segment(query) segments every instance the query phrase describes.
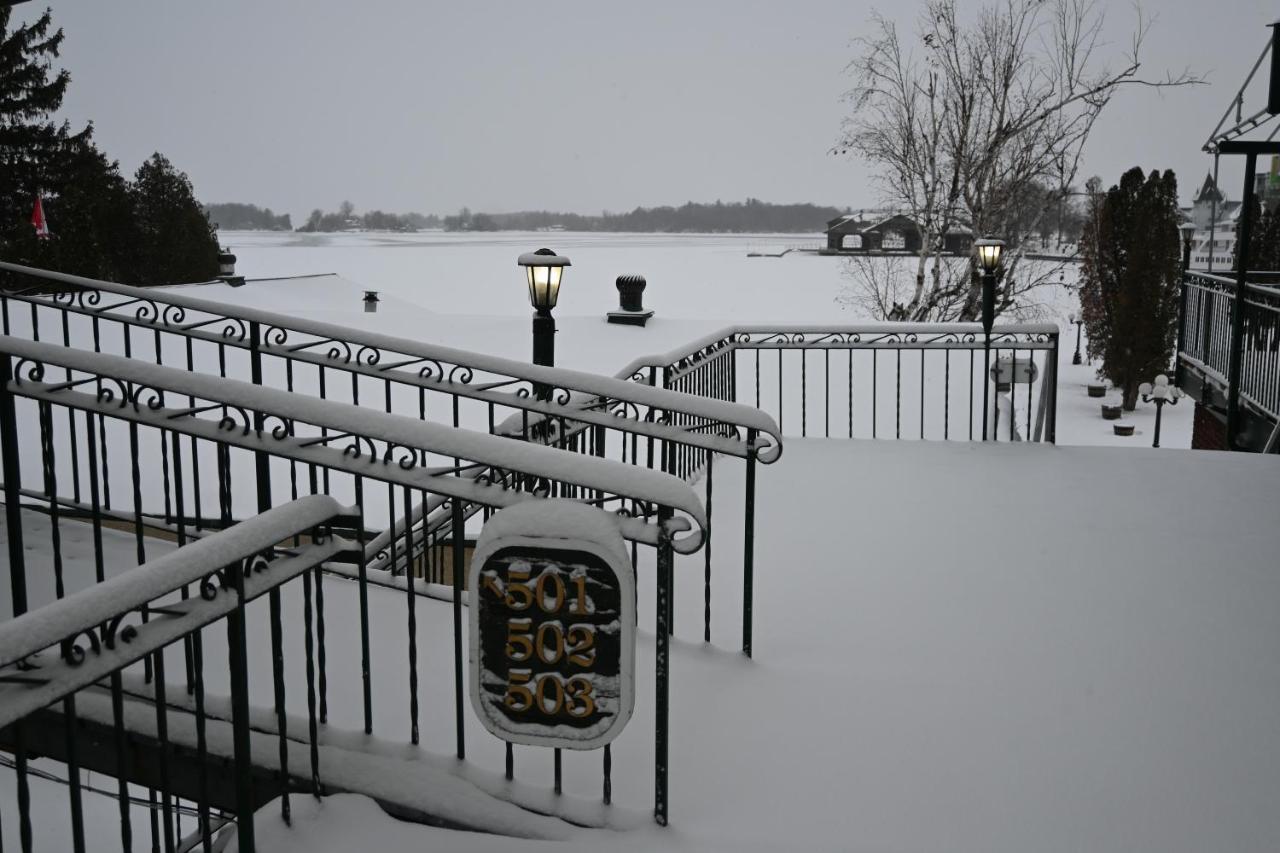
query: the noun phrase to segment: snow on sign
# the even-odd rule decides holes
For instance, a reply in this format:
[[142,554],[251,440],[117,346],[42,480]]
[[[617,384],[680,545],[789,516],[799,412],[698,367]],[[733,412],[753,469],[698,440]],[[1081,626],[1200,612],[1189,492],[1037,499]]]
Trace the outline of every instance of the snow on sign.
[[1004,385],[1013,382],[1028,384],[1034,383],[1038,377],[1038,369],[1036,363],[1031,359],[1002,356],[998,358],[996,362],[991,368],[991,378],[998,384]]
[[485,522],[469,572],[471,701],[485,728],[501,739],[515,743],[586,750],[611,742],[628,722],[634,706],[635,574],[617,527],[605,511],[571,501],[538,500],[503,509]]

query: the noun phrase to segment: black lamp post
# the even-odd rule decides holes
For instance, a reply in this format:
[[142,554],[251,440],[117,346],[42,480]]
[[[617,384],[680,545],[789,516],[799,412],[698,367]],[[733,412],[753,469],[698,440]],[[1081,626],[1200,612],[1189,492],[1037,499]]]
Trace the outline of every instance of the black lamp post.
[[[570,260],[547,248],[542,248],[535,252],[522,254],[518,259],[518,264],[526,269],[530,302],[535,311],[533,318],[533,364],[554,367],[554,343],[555,325],[552,311],[556,305],[564,267],[571,265]],[[543,386],[534,388],[539,399],[548,399],[550,388]]]
[[1075,348],[1072,360],[1072,365],[1078,365],[1082,364],[1081,347],[1081,338],[1082,316],[1078,315],[1070,315],[1069,322],[1075,325],[1077,329]]
[[1002,253],[1005,243],[999,239],[983,238],[975,241],[974,246],[979,268],[983,276],[981,315],[981,320],[984,333],[984,401],[982,438],[985,442],[988,438],[988,422],[990,406],[990,355],[991,333],[995,316],[996,274],[999,267]]
[[1195,223],[1188,222],[1179,227],[1183,240],[1183,272],[1189,270],[1191,262],[1191,252],[1194,235],[1197,229]]
[[1162,410],[1165,404],[1176,405],[1179,399],[1183,396],[1181,390],[1175,386],[1170,386],[1168,376],[1161,374],[1155,377],[1154,384],[1148,383],[1142,383],[1138,388],[1144,402],[1155,402],[1157,409],[1154,434],[1153,448],[1159,448],[1162,414]]
[[[1183,240],[1183,257],[1182,270],[1183,274],[1179,289],[1179,305],[1176,350],[1174,354],[1175,362],[1174,386],[1180,388],[1184,375],[1184,367],[1181,355],[1184,349],[1187,320],[1187,308],[1188,290],[1187,275],[1190,269],[1193,238],[1197,229],[1195,222],[1187,221],[1179,227]],[[1211,268],[1213,245],[1209,245]]]

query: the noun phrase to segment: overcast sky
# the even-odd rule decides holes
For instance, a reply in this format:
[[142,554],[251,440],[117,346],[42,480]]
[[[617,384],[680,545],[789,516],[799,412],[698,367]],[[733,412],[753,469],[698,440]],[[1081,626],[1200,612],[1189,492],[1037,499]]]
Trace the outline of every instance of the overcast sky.
[[[129,172],[156,149],[189,174],[202,201],[248,201],[299,216],[350,199],[359,210],[423,211],[553,209],[588,213],[694,200],[802,201],[856,207],[877,203],[863,165],[828,153],[839,132],[853,38],[866,31],[872,7],[911,23],[923,0],[750,0],[679,2],[419,2],[415,0],[63,0],[51,0],[56,23],[67,32],[62,59],[74,78],[63,111],[72,121],[94,120],[100,145]],[[1185,197],[1211,164],[1199,149],[1262,48],[1277,11],[1275,0],[1145,0],[1146,9],[1158,17],[1147,44],[1144,69],[1153,76],[1188,66],[1208,76],[1210,85],[1161,93],[1136,86],[1117,97],[1089,142],[1085,171],[1113,183],[1129,165],[1177,170]],[[1124,48],[1135,17],[1129,0],[1104,0],[1115,55]],[[39,0],[15,8],[18,18],[32,17],[43,4]],[[1239,169],[1222,183],[1238,198]]]

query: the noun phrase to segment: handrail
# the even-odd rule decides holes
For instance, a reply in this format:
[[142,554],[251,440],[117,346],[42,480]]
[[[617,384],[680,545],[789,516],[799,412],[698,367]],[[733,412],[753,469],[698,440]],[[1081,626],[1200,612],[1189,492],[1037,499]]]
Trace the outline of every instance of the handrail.
[[[1195,270],[1187,270],[1186,275],[1190,286],[1203,288],[1207,284],[1215,285],[1226,291],[1234,292],[1238,283],[1234,276]],[[1246,281],[1245,286],[1247,290],[1254,292],[1261,296],[1273,298],[1277,295],[1277,288],[1280,288],[1280,281],[1273,282],[1261,281]],[[1265,275],[1280,276],[1280,273],[1250,271],[1247,275]]]
[[[199,581],[227,566],[248,559],[294,536],[354,512],[327,495],[309,495],[268,510],[224,530],[217,531],[126,572],[0,624],[0,667],[9,666],[68,638],[110,622],[115,618]],[[354,542],[335,541],[340,550],[357,547]],[[295,549],[301,553],[318,547],[302,545]]]
[[[354,436],[353,451],[323,464],[371,476],[366,465],[378,461],[373,441],[383,443],[381,479],[487,506],[504,506],[537,496],[509,489],[503,476],[471,479],[458,476],[459,466],[428,467],[427,456],[451,457],[512,474],[547,482],[564,482],[684,514],[667,522],[666,534],[689,533],[672,541],[673,549],[688,554],[700,548],[707,523],[700,499],[685,482],[666,473],[442,425],[344,403],[293,394],[229,378],[199,374],[110,355],[0,335],[0,351],[40,365],[50,364],[97,376],[100,382],[118,388],[118,395],[109,387],[80,407],[110,406],[116,416],[303,461],[318,461],[318,441],[303,441],[292,436],[295,421],[331,431],[331,437]],[[83,382],[45,382],[43,367],[33,366],[24,376],[17,365],[11,389],[25,396],[62,399]],[[227,416],[220,425],[194,416],[202,407],[167,410],[160,401],[161,390],[230,407],[240,416],[239,424]],[[638,518],[617,518],[624,537],[655,546],[663,536],[657,525]],[[274,426],[255,426],[250,412],[257,412]]]
[[[940,335],[953,334],[958,336],[975,335],[979,341],[984,331],[980,323],[911,323],[883,322],[854,324],[776,324],[760,323],[731,325],[707,334],[668,352],[646,355],[635,359],[615,374],[615,378],[639,378],[648,368],[675,365],[683,360],[697,355],[708,348],[721,344],[738,348],[752,345],[750,340],[740,340],[741,336],[782,334],[789,335]],[[1060,331],[1054,323],[1002,323],[993,327],[993,342],[1002,336],[1056,334]],[[792,345],[804,345],[799,342]]]
[[[554,416],[745,457],[745,434],[754,432],[761,461],[772,461],[781,451],[781,435],[771,417],[752,407],[562,368],[554,368],[322,322],[175,293],[61,273],[0,261],[0,270],[127,297],[129,301],[116,306],[74,305],[68,294],[34,294],[19,290],[6,291],[8,296],[141,326],[247,349],[253,346],[245,322],[260,325],[260,352],[427,388],[548,416]],[[641,418],[636,407],[678,413],[692,419],[706,419],[733,428],[730,435]],[[509,394],[495,390],[522,381],[551,390],[551,400],[540,400],[523,388]],[[185,322],[187,309],[217,316],[233,325],[210,331],[219,321]],[[469,385],[474,370],[513,378],[507,382]],[[107,308],[135,306],[132,317],[102,314]],[[316,342],[290,342],[290,331],[320,337]],[[388,352],[411,357],[408,361],[385,358]]]

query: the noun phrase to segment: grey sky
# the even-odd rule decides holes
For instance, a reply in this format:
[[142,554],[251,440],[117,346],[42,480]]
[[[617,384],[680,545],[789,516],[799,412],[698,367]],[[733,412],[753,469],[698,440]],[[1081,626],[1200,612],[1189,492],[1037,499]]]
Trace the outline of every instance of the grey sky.
[[[850,81],[842,74],[873,5],[911,24],[920,0],[734,0],[730,2],[411,2],[407,0],[219,0],[49,0],[67,36],[62,59],[74,79],[63,111],[74,121],[93,119],[101,145],[130,172],[153,150],[160,150],[190,174],[203,201],[248,201],[299,215],[349,198],[358,208],[446,213],[468,204],[473,210],[558,209],[585,212],[697,200],[757,198],[857,206],[876,203],[861,164],[828,154],[846,106],[838,99]],[[1189,66],[1210,76],[1210,85],[1168,92],[1133,87],[1117,98],[1090,141],[1085,168],[1111,183],[1130,165],[1177,169],[1185,196],[1210,165],[1198,149],[1264,44],[1266,23],[1276,18],[1275,0],[1146,0],[1146,9],[1158,16],[1144,55],[1150,74]],[[1135,16],[1128,0],[1104,0],[1116,52],[1124,47]],[[1238,197],[1239,170],[1223,171],[1228,192]],[[15,7],[19,18],[38,13],[39,1]]]

